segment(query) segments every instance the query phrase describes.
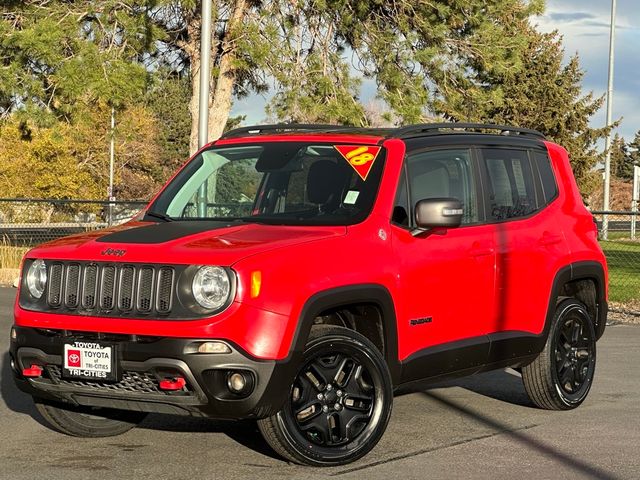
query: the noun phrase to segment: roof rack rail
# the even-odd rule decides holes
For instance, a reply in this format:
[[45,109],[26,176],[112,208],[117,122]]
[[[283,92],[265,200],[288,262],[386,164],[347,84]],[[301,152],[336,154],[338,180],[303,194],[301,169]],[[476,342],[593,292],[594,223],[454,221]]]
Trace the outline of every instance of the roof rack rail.
[[280,124],[273,124],[242,127],[233,129],[223,134],[220,138],[223,139],[232,138],[249,134],[249,135],[253,134],[257,135],[269,132],[309,131],[332,131],[349,129],[352,130],[357,127],[341,125],[321,124],[298,124],[294,123],[290,124],[282,123]]
[[448,123],[433,123],[417,124],[399,128],[393,131],[390,136],[396,138],[404,138],[413,136],[417,136],[435,134],[444,129],[455,130],[459,129],[476,131],[479,130],[499,130],[501,135],[511,135],[526,136],[545,139],[544,133],[534,130],[504,125],[500,125],[476,123],[464,123],[450,122]]

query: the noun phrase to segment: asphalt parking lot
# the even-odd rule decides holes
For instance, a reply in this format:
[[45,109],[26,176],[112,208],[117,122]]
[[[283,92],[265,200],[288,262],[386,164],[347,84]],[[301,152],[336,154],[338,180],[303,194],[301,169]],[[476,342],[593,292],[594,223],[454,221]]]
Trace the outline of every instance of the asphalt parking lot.
[[251,479],[318,478],[369,479],[529,479],[587,478],[610,479],[640,479],[640,326],[616,325],[609,327],[598,346],[598,361],[594,386],[587,401],[578,409],[570,412],[548,412],[534,408],[527,398],[518,374],[512,371],[493,372],[436,386],[427,390],[396,397],[393,414],[387,433],[373,452],[357,463],[343,467],[319,470],[299,467],[280,460],[268,448],[251,422],[220,422],[196,418],[150,415],[141,426],[122,436],[103,439],[81,439],[64,436],[47,429],[33,407],[31,399],[16,389],[10,374],[7,350],[14,289],[0,288],[1,375],[0,380],[0,421],[2,425],[0,445],[0,479],[85,479],[90,478]]

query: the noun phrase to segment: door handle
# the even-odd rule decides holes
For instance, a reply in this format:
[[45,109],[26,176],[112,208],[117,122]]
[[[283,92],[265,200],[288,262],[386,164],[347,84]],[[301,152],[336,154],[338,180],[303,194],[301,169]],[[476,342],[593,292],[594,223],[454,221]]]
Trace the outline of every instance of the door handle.
[[489,246],[482,246],[478,243],[474,243],[471,248],[470,251],[470,255],[473,257],[478,257],[490,255],[494,254],[495,250],[493,247]]
[[562,242],[563,238],[560,234],[553,234],[548,232],[544,232],[538,243],[542,246],[549,246],[560,243]]

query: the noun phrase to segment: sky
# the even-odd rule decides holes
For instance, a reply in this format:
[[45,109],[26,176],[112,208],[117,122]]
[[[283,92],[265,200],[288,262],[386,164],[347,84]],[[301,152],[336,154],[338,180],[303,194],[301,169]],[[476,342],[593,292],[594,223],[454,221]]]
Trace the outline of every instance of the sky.
[[[547,0],[546,14],[533,20],[540,30],[546,32],[557,30],[563,37],[566,59],[578,53],[581,66],[585,73],[583,81],[583,93],[593,92],[596,97],[606,94],[608,70],[609,32],[611,5],[610,0]],[[628,141],[632,140],[636,132],[640,131],[640,0],[617,0],[614,77],[613,110],[613,120],[622,119],[617,132]],[[235,103],[232,111],[232,115],[246,115],[245,124],[264,123],[266,116],[264,109],[268,99],[264,97],[252,95]],[[361,100],[366,103],[376,97],[375,84],[371,81],[365,81],[362,86]],[[592,127],[606,125],[606,103],[599,112],[593,116],[591,121]]]
[[[582,69],[585,71],[582,88],[585,93],[591,91],[597,96],[605,95],[607,87],[611,2],[607,0],[547,0],[546,14],[536,20],[540,31],[556,30],[563,36],[566,58],[578,53]],[[613,95],[612,105],[613,121],[623,118],[617,132],[628,141],[632,140],[636,132],[640,131],[640,0],[617,0]],[[590,120],[593,126],[606,125],[606,105]]]

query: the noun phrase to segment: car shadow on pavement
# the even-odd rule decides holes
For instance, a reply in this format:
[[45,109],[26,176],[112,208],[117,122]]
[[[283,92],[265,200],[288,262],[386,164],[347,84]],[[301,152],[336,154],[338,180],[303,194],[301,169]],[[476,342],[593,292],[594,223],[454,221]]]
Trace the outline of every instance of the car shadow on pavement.
[[259,431],[255,421],[248,420],[232,421],[225,421],[194,417],[174,415],[155,414],[151,414],[137,427],[144,429],[173,432],[206,433],[222,433],[237,443],[258,453],[277,460],[283,460],[267,444]]
[[427,390],[442,388],[460,387],[486,397],[520,406],[535,408],[533,404],[528,397],[524,388],[520,374],[514,370],[509,369],[505,370],[496,370],[475,375],[433,383],[429,381],[420,382],[407,386],[402,387],[396,392],[396,396],[420,392]]
[[14,412],[29,415],[39,420],[39,416],[31,399],[28,395],[20,391],[14,383],[13,374],[10,364],[10,357],[9,352],[5,351],[2,355],[1,361],[0,380],[0,395],[4,403],[8,409]]
[[580,460],[573,456],[564,453],[548,445],[533,438],[525,433],[524,429],[516,429],[493,418],[491,418],[438,392],[423,392],[423,395],[445,407],[472,420],[480,423],[493,430],[498,434],[509,436],[511,440],[552,460],[561,463],[565,466],[572,469],[582,477],[604,480],[616,480],[618,477],[603,469]]
[[521,375],[511,368],[506,370],[496,370],[484,373],[437,384],[431,386],[432,388],[457,386],[481,395],[501,401],[521,406],[535,408],[534,404],[530,400],[524,388]]

